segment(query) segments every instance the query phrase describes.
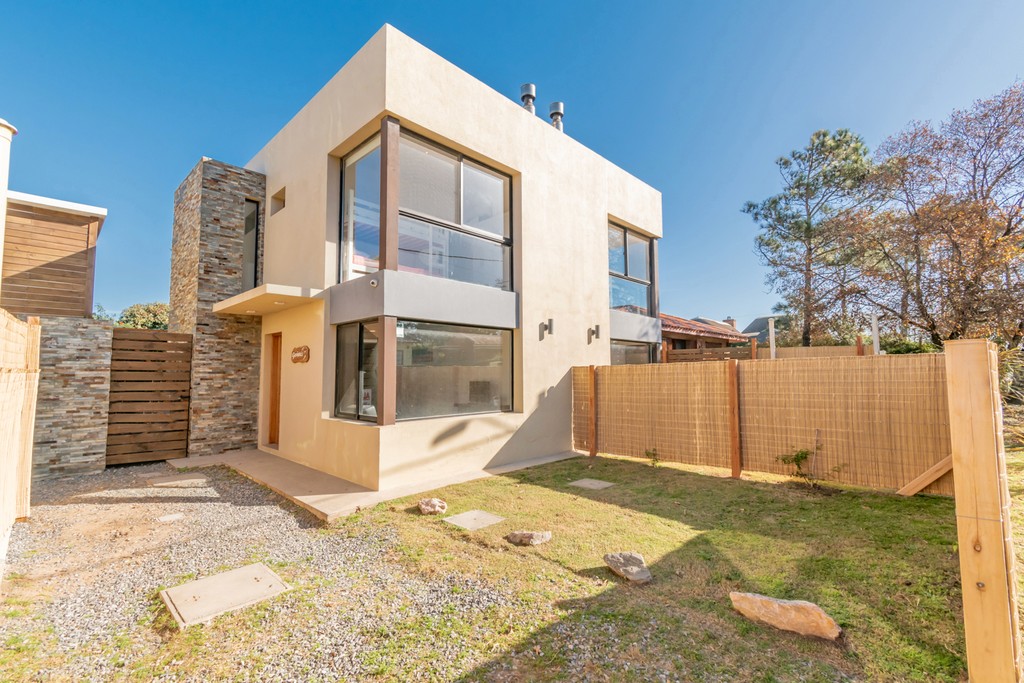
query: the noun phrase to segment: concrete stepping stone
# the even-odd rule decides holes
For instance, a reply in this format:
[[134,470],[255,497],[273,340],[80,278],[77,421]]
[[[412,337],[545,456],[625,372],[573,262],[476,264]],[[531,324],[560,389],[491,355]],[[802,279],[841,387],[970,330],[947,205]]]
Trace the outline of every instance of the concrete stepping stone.
[[480,510],[471,510],[444,519],[444,521],[461,528],[472,531],[478,530],[498,523],[504,521],[505,518]]
[[172,513],[157,518],[157,522],[166,523],[177,521],[183,519],[184,516],[183,513]]
[[222,614],[241,609],[290,590],[280,577],[262,563],[257,563],[189,582],[161,591],[160,595],[172,615],[182,629],[195,624],[205,623]]
[[208,480],[204,475],[196,473],[185,473],[156,477],[146,480],[149,486],[165,488],[187,488],[205,486],[209,484]]
[[615,485],[614,483],[596,479],[586,478],[571,482],[567,485],[590,490],[600,490],[608,488]]

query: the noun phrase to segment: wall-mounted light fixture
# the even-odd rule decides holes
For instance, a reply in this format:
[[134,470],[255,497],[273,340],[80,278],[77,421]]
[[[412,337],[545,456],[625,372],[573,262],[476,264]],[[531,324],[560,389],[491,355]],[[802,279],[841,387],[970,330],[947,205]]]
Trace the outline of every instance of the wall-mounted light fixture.
[[550,318],[545,322],[540,323],[539,328],[540,339],[543,340],[544,336],[553,334],[553,320],[554,319]]
[[596,339],[600,339],[600,325],[595,323],[594,327],[588,329],[588,344],[592,343]]

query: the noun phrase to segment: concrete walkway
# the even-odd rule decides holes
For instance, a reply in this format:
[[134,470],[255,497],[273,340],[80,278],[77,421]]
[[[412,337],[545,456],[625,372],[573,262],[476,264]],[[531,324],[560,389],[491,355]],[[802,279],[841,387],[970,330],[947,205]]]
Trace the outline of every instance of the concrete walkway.
[[575,457],[580,454],[571,451],[482,470],[464,472],[440,479],[424,481],[408,486],[376,491],[260,450],[240,450],[209,456],[201,456],[167,460],[168,464],[180,469],[224,465],[263,485],[329,523],[340,518],[382,502],[464,482]]

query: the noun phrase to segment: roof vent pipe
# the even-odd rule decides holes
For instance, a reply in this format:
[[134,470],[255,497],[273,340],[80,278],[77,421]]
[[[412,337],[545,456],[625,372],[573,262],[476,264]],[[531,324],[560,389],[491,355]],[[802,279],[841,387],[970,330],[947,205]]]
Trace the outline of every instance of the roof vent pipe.
[[532,114],[535,114],[535,107],[534,103],[536,96],[536,86],[532,83],[528,83],[521,85],[521,97],[522,105],[526,110]]
[[549,110],[553,126],[559,131],[563,131],[563,125],[562,121],[564,114],[564,103],[559,101],[551,103]]

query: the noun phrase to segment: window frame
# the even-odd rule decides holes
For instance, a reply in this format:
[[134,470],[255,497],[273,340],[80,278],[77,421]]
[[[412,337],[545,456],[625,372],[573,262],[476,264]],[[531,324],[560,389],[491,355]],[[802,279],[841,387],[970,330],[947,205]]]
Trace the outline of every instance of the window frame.
[[[243,287],[242,292],[248,291],[259,286],[260,280],[260,222],[260,215],[264,204],[259,200],[248,196],[244,198],[243,206],[246,207],[250,204],[255,205],[255,218],[252,266],[253,264],[252,282],[243,282]],[[248,212],[243,213],[243,231],[242,268],[244,274],[245,264],[245,229],[244,220]]]
[[[379,271],[381,269],[371,270],[363,266],[348,263],[346,256],[346,235],[345,231],[346,211],[345,187],[346,179],[346,170],[350,162],[354,164],[372,152],[374,148],[379,149],[381,144],[381,132],[375,132],[353,147],[351,151],[339,158],[340,166],[340,179],[338,189],[339,196],[338,257],[338,265],[337,274],[339,283]],[[378,235],[381,228],[380,222],[378,218]],[[378,264],[381,257],[378,253]],[[355,238],[353,233],[353,248]],[[375,148],[372,143],[377,143]]]
[[[396,423],[457,417],[466,417],[479,415],[517,413],[515,384],[516,352],[515,329],[444,322],[414,318],[403,317],[397,319],[396,323],[400,325],[405,322],[426,324],[446,327],[486,329],[509,333],[508,365],[509,397],[508,410],[503,409],[482,411],[410,417],[398,417],[396,412]],[[396,384],[396,395],[398,390],[396,373],[394,380]]]
[[[655,343],[636,341],[637,340],[610,339],[610,345],[644,346],[647,347],[648,357],[646,364],[652,364],[657,362],[657,346]],[[635,365],[637,364],[627,364],[625,365]]]
[[[356,393],[356,409],[355,413],[339,412],[338,407],[338,384],[340,380],[341,366],[339,362],[338,353],[341,342],[340,338],[342,327],[357,326],[356,376],[365,371],[364,342],[366,325],[375,323],[376,319],[347,322],[335,325],[335,357],[334,380],[335,386],[333,418],[353,420],[361,422],[377,423],[377,400],[374,401],[375,415],[360,414],[360,409],[362,404],[360,388],[357,384]],[[377,369],[378,383],[380,376],[380,357],[378,353],[377,362]],[[378,384],[377,391],[378,398],[381,388]]]
[[[412,210],[402,208],[399,200],[399,215],[443,228],[459,232],[472,237],[483,239],[502,246],[503,254],[507,253],[508,263],[504,265],[508,272],[507,286],[500,289],[504,291],[515,291],[514,272],[514,255],[512,235],[514,222],[513,187],[513,180],[512,176],[453,149],[448,148],[421,135],[402,129],[400,133],[400,146],[402,137],[407,137],[417,143],[428,147],[432,147],[447,155],[454,157],[459,164],[458,181],[458,206],[460,223],[454,223]],[[462,223],[464,206],[464,167],[467,163],[478,168],[507,180],[506,200],[508,204],[508,219],[504,236]],[[401,191],[401,183],[399,183],[399,194]]]
[[[645,316],[654,318],[653,303],[653,276],[654,272],[653,255],[653,245],[655,238],[610,221],[608,225],[609,232],[616,230],[622,232],[622,241],[624,272],[620,273],[611,269],[610,257],[608,272],[610,277],[645,286],[647,290],[647,303]],[[647,279],[637,278],[630,274],[629,235],[643,239],[647,245]],[[610,303],[610,308],[615,309]]]

